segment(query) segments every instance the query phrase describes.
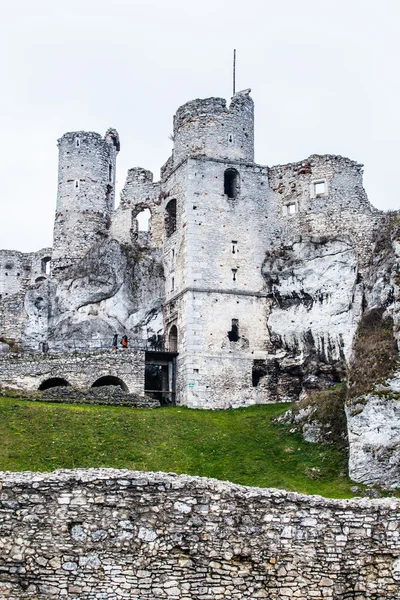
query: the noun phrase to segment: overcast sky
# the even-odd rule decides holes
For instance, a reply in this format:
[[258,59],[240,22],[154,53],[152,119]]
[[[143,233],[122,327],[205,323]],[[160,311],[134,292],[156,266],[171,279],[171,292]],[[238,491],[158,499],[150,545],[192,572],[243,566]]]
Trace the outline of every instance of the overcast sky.
[[256,110],[256,162],[269,165],[298,161],[314,153],[341,154],[365,164],[364,183],[371,202],[380,209],[399,209],[398,142],[400,137],[399,80],[400,37],[399,32],[400,2],[396,0],[231,0],[227,2],[219,0],[140,0],[1,0],[0,64],[1,68],[0,114],[2,118],[1,137],[1,214],[0,248],[31,251],[51,245],[57,185],[57,139],[66,131],[91,130],[103,134],[109,126],[118,129],[122,141],[117,164],[118,190],[122,188],[128,167],[141,166],[153,171],[156,179],[171,150],[172,117],[178,106],[193,98],[214,96],[231,97],[231,68],[233,47],[237,49],[237,89],[251,88]]

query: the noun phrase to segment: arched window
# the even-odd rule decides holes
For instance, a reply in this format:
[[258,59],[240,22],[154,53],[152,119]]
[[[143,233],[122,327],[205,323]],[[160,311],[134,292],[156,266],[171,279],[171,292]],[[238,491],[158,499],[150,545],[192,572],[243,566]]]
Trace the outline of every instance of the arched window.
[[233,199],[237,198],[240,192],[240,178],[239,174],[237,170],[232,168],[230,168],[225,171],[224,176],[224,193],[229,197],[227,198]]
[[171,199],[166,206],[165,223],[165,227],[166,237],[170,237],[176,230],[177,212],[176,199]]
[[141,232],[146,232],[150,231],[150,227],[151,211],[147,208],[140,212],[136,215],[136,219],[138,224],[138,231]]
[[178,346],[178,334],[177,327],[173,324],[169,331],[168,342],[168,350],[171,352],[177,352]]

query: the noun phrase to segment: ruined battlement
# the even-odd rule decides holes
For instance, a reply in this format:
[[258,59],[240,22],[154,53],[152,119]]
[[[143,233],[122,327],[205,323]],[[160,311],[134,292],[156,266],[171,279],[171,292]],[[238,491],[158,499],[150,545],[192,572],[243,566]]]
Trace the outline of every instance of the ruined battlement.
[[225,99],[217,98],[198,99],[188,102],[179,108],[174,118],[174,164],[176,165],[189,156],[204,156],[212,158],[228,158],[250,162],[254,162],[254,104],[247,91],[235,94],[228,109]]

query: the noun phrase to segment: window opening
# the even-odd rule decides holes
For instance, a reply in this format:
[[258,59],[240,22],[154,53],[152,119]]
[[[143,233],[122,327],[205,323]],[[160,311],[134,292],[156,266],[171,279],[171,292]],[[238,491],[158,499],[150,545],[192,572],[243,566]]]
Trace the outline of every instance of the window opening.
[[78,138],[76,138],[76,147],[79,148],[80,146],[80,139]]
[[296,213],[297,212],[297,208],[296,203],[291,203],[284,205],[282,209],[283,213],[283,216],[291,215]]
[[112,180],[112,166],[113,165],[109,164],[109,182],[113,181]]
[[79,191],[80,186],[80,182],[79,180],[75,180],[75,191]]
[[233,342],[237,342],[239,339],[239,320],[237,319],[232,319],[232,324],[231,329],[228,333],[228,337],[229,341]]
[[170,237],[176,230],[177,212],[176,199],[171,199],[166,206],[165,221],[165,227],[166,237]]
[[238,197],[240,189],[240,177],[238,172],[234,169],[227,169],[224,174],[224,192],[230,199],[234,199]]
[[236,254],[237,252],[237,241],[233,241],[231,242],[232,244],[232,254]]
[[174,277],[172,277],[171,280],[171,291],[174,291],[174,286],[175,280],[174,282]]
[[50,267],[51,257],[44,257],[41,261],[41,272],[47,275],[51,274],[50,273]]
[[324,181],[317,181],[319,182],[314,182],[314,193],[316,197],[323,195],[326,193],[326,182]]
[[147,208],[142,211],[138,213],[136,217],[138,230],[140,232],[146,232],[150,231],[150,227],[151,211]]
[[229,134],[228,137],[228,141],[229,143],[233,143],[233,138],[232,134]]
[[236,277],[237,275],[237,270],[238,269],[234,268],[232,270],[232,276],[234,283],[237,279]]

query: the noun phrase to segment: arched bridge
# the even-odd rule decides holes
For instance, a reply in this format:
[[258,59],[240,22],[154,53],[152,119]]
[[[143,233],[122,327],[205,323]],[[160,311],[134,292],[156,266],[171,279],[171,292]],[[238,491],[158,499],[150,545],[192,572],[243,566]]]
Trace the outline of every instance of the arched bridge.
[[118,385],[125,391],[144,396],[145,370],[145,352],[132,350],[126,351],[114,351],[113,350],[75,354],[24,354],[14,355],[10,353],[0,358],[0,386],[5,387],[26,390],[46,389],[59,385],[69,385],[79,388],[95,387],[103,385]]

